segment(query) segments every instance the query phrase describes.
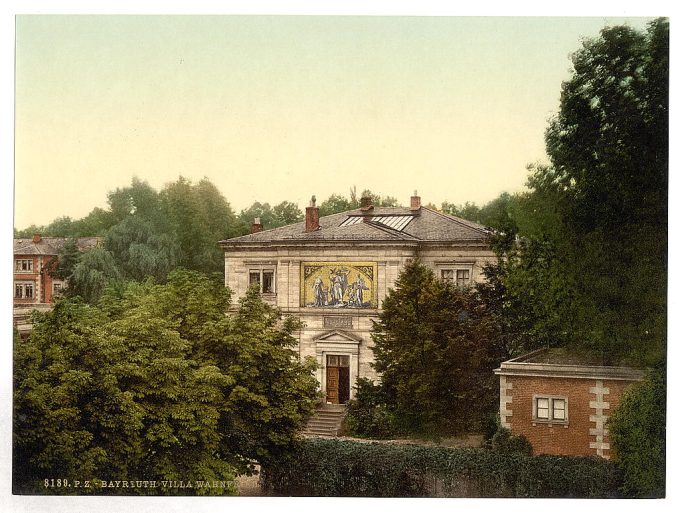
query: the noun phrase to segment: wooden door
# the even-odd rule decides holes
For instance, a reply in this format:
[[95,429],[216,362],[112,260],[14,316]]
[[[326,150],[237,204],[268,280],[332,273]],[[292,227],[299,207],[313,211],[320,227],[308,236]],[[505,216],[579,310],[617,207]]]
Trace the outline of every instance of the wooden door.
[[339,404],[339,367],[327,367],[327,381],[326,386],[327,398],[327,402],[334,404]]

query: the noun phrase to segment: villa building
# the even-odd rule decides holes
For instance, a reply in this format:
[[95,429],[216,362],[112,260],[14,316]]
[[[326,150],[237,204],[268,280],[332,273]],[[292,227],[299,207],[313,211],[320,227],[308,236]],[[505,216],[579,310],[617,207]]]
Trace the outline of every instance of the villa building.
[[422,206],[420,197],[416,194],[411,198],[410,207],[374,207],[368,198],[362,198],[360,209],[320,217],[313,197],[303,222],[268,230],[256,219],[249,234],[219,242],[225,253],[225,285],[233,291],[235,300],[244,295],[250,286],[257,286],[265,300],[279,307],[285,315],[296,315],[305,325],[298,335],[298,350],[301,357],[312,356],[318,361],[317,378],[328,403],[341,404],[352,398],[354,385],[359,377],[376,378],[370,331],[385,298],[407,261],[417,258],[433,269],[440,278],[464,286],[483,279],[482,268],[496,258],[489,245],[489,231],[481,225]]

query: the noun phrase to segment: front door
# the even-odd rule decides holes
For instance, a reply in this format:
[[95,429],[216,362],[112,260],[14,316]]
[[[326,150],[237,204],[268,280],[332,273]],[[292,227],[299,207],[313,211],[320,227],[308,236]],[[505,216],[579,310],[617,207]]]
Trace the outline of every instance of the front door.
[[327,355],[326,378],[326,385],[327,403],[336,404],[345,404],[349,399],[349,355]]

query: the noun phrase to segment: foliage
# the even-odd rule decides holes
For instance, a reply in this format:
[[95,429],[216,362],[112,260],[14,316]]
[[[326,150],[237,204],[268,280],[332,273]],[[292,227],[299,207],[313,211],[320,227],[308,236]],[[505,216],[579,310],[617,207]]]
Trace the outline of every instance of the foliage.
[[[545,287],[534,296],[524,295],[531,304],[546,304],[552,307],[537,317],[538,322],[553,328],[552,315],[562,330],[571,332],[572,341],[614,359],[627,355],[640,364],[652,362],[662,355],[665,347],[668,147],[668,21],[660,18],[650,25],[646,34],[621,26],[602,29],[600,37],[587,41],[573,56],[574,71],[571,79],[563,84],[560,111],[546,132],[547,150],[553,165],[535,169],[528,184],[538,197],[549,197],[559,220],[559,232],[546,236],[552,253],[544,262],[548,277]],[[520,278],[514,289],[518,294],[527,279]],[[534,254],[521,247],[522,259]]]
[[402,497],[548,497],[573,498],[580,497],[617,497],[618,474],[616,466],[602,458],[551,456],[529,456],[517,453],[506,454],[482,449],[453,449],[430,446],[400,445],[385,443],[363,443],[332,439],[312,438],[304,441],[293,458],[283,459],[262,468],[265,489],[276,495]]
[[96,248],[82,253],[69,278],[69,285],[65,293],[70,296],[79,296],[87,302],[93,304],[97,302],[110,280],[119,279],[121,275],[113,256],[109,251],[103,248]]
[[324,216],[347,211],[359,208],[361,197],[370,197],[372,205],[376,207],[395,207],[400,205],[396,198],[389,196],[383,196],[374,193],[367,189],[362,192],[360,196],[356,193],[356,187],[351,187],[349,198],[339,194],[331,194],[325,201],[320,204],[319,209],[320,216]]
[[665,493],[665,470],[666,464],[665,449],[666,427],[666,374],[664,365],[653,370],[644,382],[626,392],[622,402],[609,419],[608,426],[614,450],[615,461],[619,464],[623,477],[623,492],[626,496],[641,497],[663,497]]
[[491,439],[491,449],[495,452],[502,454],[508,454],[517,453],[529,456],[533,453],[533,449],[528,439],[523,435],[513,435],[509,429],[500,426]]
[[[43,478],[58,477],[74,480],[212,480],[229,482],[225,489],[182,489],[182,493],[233,493],[234,474],[251,471],[252,461],[267,462],[292,450],[299,430],[313,410],[317,386],[309,364],[300,362],[292,350],[294,322],[281,319],[280,314],[252,292],[242,301],[233,319],[225,315],[231,295],[218,278],[183,270],[171,272],[166,285],[117,283],[103,294],[100,307],[87,306],[77,298],[59,301],[51,312],[35,315],[33,332],[26,341],[15,340],[14,450],[15,491],[26,493],[85,493],[89,490],[43,489]],[[175,488],[113,490],[117,493],[179,493]],[[89,492],[110,494],[111,490],[96,487]]]
[[127,278],[140,281],[148,277],[152,277],[160,282],[165,280],[169,272],[177,266],[180,250],[178,243],[169,235],[158,231],[150,220],[145,219],[139,215],[135,214],[126,217],[108,231],[104,246],[112,255],[123,276]]
[[346,420],[348,430],[350,435],[365,438],[383,439],[392,437],[396,432],[394,415],[389,410],[381,386],[366,378],[357,378],[355,397],[348,403]]
[[240,234],[248,234],[255,218],[259,218],[261,223],[265,229],[269,229],[296,223],[303,220],[304,217],[302,212],[297,205],[288,201],[284,201],[279,204],[272,207],[267,203],[254,202],[250,207],[241,211],[238,217],[240,225]]
[[415,260],[406,264],[383,303],[383,308],[373,327],[372,336],[374,341],[375,369],[381,373],[383,391],[386,403],[405,432],[434,433],[454,433],[463,430],[480,429],[483,420],[497,407],[493,398],[496,384],[492,372],[505,355],[497,343],[498,326],[482,300],[482,296],[473,288],[460,288],[442,283],[427,266]]
[[71,276],[77,263],[79,262],[81,254],[77,246],[77,238],[68,238],[58,252],[57,259],[50,259],[47,270],[52,277],[62,280],[65,280]]

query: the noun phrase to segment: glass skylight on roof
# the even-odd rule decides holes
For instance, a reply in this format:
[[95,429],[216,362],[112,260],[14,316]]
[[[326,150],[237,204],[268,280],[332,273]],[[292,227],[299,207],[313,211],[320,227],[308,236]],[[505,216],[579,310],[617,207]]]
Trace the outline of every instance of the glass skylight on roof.
[[[410,215],[396,215],[391,216],[372,216],[369,221],[376,223],[376,222],[398,231],[402,231],[407,226],[414,216]],[[362,222],[364,216],[349,216],[346,220],[341,223],[339,227],[344,227],[353,225]]]

